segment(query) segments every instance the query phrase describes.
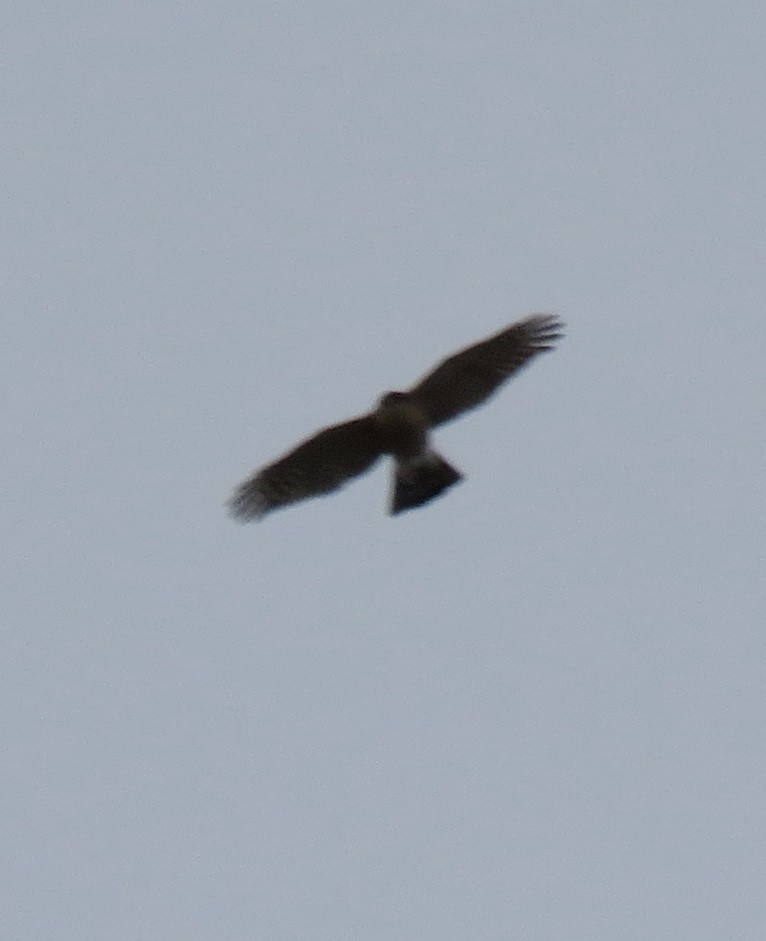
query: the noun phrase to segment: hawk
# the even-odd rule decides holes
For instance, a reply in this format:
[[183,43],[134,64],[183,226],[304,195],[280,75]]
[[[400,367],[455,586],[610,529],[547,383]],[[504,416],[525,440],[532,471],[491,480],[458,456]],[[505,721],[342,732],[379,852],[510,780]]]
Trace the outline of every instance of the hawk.
[[562,323],[552,315],[535,314],[441,361],[408,392],[385,392],[374,411],[319,431],[273,463],[255,473],[238,487],[228,503],[231,514],[242,521],[257,519],[278,508],[309,498],[330,493],[370,468],[383,455],[393,456],[394,472],[390,510],[391,515],[423,505],[461,480],[463,475],[430,447],[429,431],[478,406],[537,354],[552,349],[561,335]]

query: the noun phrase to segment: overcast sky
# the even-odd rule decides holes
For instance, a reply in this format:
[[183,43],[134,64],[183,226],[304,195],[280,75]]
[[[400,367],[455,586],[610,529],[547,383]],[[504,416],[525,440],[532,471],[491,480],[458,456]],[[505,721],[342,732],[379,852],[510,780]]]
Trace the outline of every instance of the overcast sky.
[[[663,941],[761,941],[766,923],[766,445],[766,14],[762,2],[429,2],[72,3],[13,2],[2,16],[3,437],[0,866],[1,935],[14,941]],[[557,312],[567,337],[478,412],[437,432],[436,444],[467,480],[425,508],[393,519],[386,515],[390,469],[385,463],[337,494],[280,511],[257,525],[236,525],[222,506],[236,482],[317,428],[367,410],[383,390],[406,387],[446,354],[536,310]]]

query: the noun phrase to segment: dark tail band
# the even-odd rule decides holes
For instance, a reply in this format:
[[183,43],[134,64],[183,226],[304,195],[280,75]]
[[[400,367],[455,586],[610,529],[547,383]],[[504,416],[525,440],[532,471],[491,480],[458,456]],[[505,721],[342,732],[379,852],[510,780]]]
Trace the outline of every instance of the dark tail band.
[[403,511],[423,505],[439,495],[462,479],[463,475],[438,455],[430,451],[429,454],[414,461],[396,463],[394,484],[390,514],[395,515]]

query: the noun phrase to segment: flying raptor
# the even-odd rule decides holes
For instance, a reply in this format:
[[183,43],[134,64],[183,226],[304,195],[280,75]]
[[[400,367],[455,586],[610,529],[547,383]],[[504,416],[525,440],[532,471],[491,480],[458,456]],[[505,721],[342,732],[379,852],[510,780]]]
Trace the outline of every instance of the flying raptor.
[[231,514],[242,521],[257,519],[278,508],[311,497],[328,494],[371,467],[382,455],[391,455],[395,461],[390,514],[394,514],[423,505],[462,479],[463,475],[432,449],[429,439],[430,430],[485,402],[499,387],[538,354],[551,349],[562,335],[562,323],[552,315],[535,314],[443,360],[407,392],[385,392],[374,411],[319,431],[273,463],[256,472],[236,489],[228,504]]

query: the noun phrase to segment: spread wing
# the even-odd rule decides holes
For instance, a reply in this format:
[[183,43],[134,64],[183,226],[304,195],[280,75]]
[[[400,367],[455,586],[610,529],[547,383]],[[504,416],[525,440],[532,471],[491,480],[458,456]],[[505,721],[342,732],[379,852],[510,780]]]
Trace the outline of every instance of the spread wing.
[[427,414],[430,425],[434,426],[450,420],[482,403],[506,381],[539,353],[553,348],[556,340],[561,337],[562,323],[553,315],[537,314],[515,324],[479,343],[466,348],[444,360],[418,383],[410,392]]
[[231,515],[245,521],[256,519],[275,509],[307,498],[329,493],[369,468],[381,455],[380,437],[375,421],[370,414],[344,423],[329,427],[309,438],[278,460],[262,469],[241,484],[228,502]]

